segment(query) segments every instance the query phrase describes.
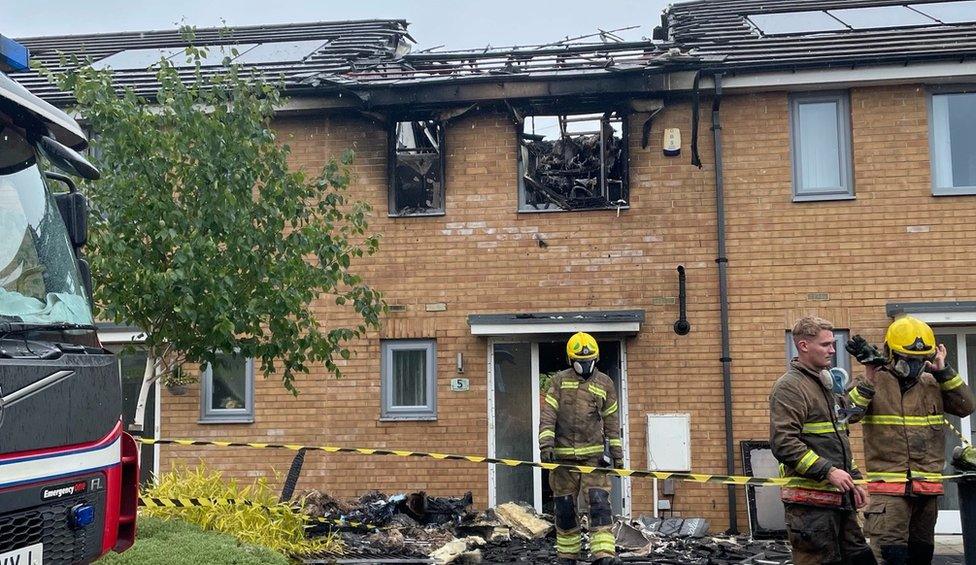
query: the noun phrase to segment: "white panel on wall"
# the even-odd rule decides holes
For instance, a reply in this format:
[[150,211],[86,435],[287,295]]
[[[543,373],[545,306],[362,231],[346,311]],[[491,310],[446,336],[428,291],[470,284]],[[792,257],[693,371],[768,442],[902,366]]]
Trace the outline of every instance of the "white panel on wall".
[[649,469],[662,471],[683,472],[691,471],[690,422],[690,414],[647,414],[647,452]]

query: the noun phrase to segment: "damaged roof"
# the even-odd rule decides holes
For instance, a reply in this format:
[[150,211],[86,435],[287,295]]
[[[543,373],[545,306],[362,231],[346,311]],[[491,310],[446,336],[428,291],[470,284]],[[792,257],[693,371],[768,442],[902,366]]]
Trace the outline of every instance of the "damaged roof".
[[665,16],[668,45],[678,47],[692,54],[717,62],[713,67],[762,69],[767,68],[857,66],[868,64],[899,63],[944,60],[969,61],[976,53],[976,0],[954,0],[939,2],[895,0],[698,0],[671,5]]
[[529,79],[590,76],[644,70],[676,63],[696,62],[698,58],[689,56],[676,49],[663,49],[650,41],[602,42],[592,43],[558,43],[543,45],[489,49],[409,53],[400,59],[379,61],[372,64],[354,66],[352,70],[338,77],[324,73],[309,79],[308,83],[317,84],[328,81],[360,85],[409,85],[448,82],[525,78]]
[[[362,61],[367,64],[394,59],[408,51],[410,38],[405,20],[392,19],[194,29],[193,45],[209,47],[218,54],[222,45],[227,52],[232,46],[239,52],[238,59],[244,69],[253,70],[270,79],[283,79],[286,91],[297,88],[301,81],[318,74],[338,76],[350,71]],[[22,38],[15,39],[30,50],[31,60],[55,71],[67,70],[60,62],[60,54],[94,62],[97,67],[103,60],[114,67],[117,85],[132,87],[139,95],[152,95],[158,88],[155,70],[147,70],[147,66],[171,51],[174,64],[180,67],[183,57],[180,53],[188,44],[179,29],[172,30]],[[8,75],[42,98],[54,103],[70,102],[70,97],[57,89],[44,77],[33,71]],[[188,78],[192,77],[193,69],[184,65],[179,71]],[[224,55],[220,55],[210,64],[219,64]],[[132,61],[142,61],[141,67]]]

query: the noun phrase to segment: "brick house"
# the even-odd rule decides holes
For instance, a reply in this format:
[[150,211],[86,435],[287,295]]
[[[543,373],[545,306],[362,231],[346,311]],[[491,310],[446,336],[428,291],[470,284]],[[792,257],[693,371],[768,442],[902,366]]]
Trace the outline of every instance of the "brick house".
[[[244,358],[205,375],[185,396],[157,393],[156,436],[372,447],[535,459],[539,380],[565,366],[563,346],[571,332],[589,330],[601,342],[603,370],[619,382],[625,450],[629,467],[742,474],[740,441],[768,439],[767,392],[790,356],[789,328],[797,317],[814,312],[835,322],[839,344],[857,332],[878,343],[892,315],[909,311],[933,323],[965,379],[976,373],[976,279],[969,264],[976,249],[976,77],[976,1],[906,4],[889,0],[715,0],[675,4],[664,15],[653,42],[554,45],[493,51],[407,53],[406,23],[393,20],[238,28],[228,39],[200,29],[196,41],[257,46],[245,64],[284,73],[291,100],[275,124],[294,149],[295,165],[316,169],[348,147],[356,151],[354,194],[375,207],[371,228],[382,235],[381,251],[360,269],[392,306],[381,330],[357,342],[338,382],[319,369],[298,382],[303,394],[293,399],[274,378],[262,379]],[[349,497],[371,489],[456,494],[472,489],[478,507],[517,498],[543,506],[546,487],[542,471],[423,459],[310,453],[299,485]],[[664,486],[635,478],[614,485],[617,510],[634,515],[654,512],[661,499],[677,514],[706,516],[718,531],[730,525],[744,531],[745,501],[741,488],[686,483]],[[151,95],[153,85],[142,58],[181,44],[176,32],[20,39],[42,60],[58,49],[84,51],[97,61],[114,57],[120,78]],[[166,447],[145,454],[158,470],[200,457],[232,477],[246,478],[288,469],[292,452]],[[958,502],[951,491],[942,501],[939,531],[959,532]],[[688,334],[675,333],[680,301],[678,266],[685,268]],[[33,75],[13,76],[53,102],[68,101]],[[287,54],[261,57],[261,47],[284,38],[295,45]],[[316,305],[324,320],[342,320],[346,314],[325,300]],[[122,327],[104,339],[130,340],[136,332]],[[840,353],[836,363],[851,370],[849,356]]]

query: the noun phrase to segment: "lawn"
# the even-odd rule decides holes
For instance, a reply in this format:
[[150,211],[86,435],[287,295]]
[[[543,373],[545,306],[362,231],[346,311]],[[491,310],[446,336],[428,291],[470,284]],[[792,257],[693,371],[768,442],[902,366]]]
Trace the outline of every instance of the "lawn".
[[287,565],[291,562],[284,556],[269,549],[241,544],[231,535],[203,530],[197,526],[180,520],[169,520],[141,515],[138,520],[138,531],[136,544],[123,554],[110,553],[96,562],[100,565],[176,565],[180,564],[245,565]]

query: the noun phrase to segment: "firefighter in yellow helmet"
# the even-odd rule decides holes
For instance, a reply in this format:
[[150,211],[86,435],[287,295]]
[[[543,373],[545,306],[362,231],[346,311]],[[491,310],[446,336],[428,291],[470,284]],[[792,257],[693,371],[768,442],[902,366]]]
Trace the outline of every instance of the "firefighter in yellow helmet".
[[[599,357],[599,346],[590,334],[580,332],[573,335],[567,342],[566,351],[571,368],[561,371],[553,377],[542,407],[539,440],[541,461],[546,462],[565,462],[578,465],[601,466],[607,444],[613,467],[622,468],[623,459],[617,394],[612,379],[595,367]],[[575,564],[581,553],[582,539],[575,502],[580,494],[587,495],[589,503],[589,544],[593,564],[608,565],[620,563],[615,554],[615,540],[611,531],[612,517],[609,475],[596,473],[582,474],[560,467],[550,471],[549,480],[553,492],[555,523],[557,533],[556,548],[560,563]]]
[[886,333],[883,354],[858,335],[851,339],[848,349],[865,367],[865,378],[849,391],[849,400],[866,411],[862,421],[864,428],[865,466],[871,478],[907,479],[907,482],[879,482],[867,483],[872,498],[865,511],[865,531],[879,560],[888,565],[926,565],[932,562],[934,550],[934,530],[938,512],[938,496],[943,494],[943,484],[935,478],[941,475],[945,466],[945,440],[944,413],[964,417],[973,412],[974,398],[969,386],[946,362],[946,346],[936,343],[934,332],[924,321],[905,315],[890,323]]

